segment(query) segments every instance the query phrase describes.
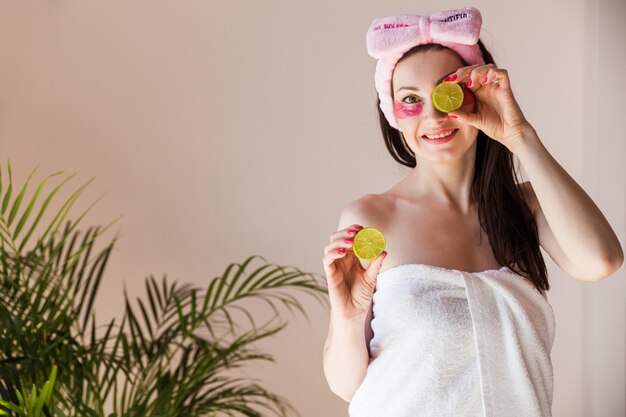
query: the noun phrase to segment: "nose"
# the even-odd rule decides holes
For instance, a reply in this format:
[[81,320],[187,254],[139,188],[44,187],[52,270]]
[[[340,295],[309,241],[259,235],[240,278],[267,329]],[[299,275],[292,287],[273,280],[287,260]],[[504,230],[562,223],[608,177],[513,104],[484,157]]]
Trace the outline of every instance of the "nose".
[[439,120],[439,119],[443,120],[449,118],[448,113],[440,111],[435,107],[434,106],[431,99],[428,103],[428,104],[424,106],[423,112],[424,118],[427,118],[435,120]]

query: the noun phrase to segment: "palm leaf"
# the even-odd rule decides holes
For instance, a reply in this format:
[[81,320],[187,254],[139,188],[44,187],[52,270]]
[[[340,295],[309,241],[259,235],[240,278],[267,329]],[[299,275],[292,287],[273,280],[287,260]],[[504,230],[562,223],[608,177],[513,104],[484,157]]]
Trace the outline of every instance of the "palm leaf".
[[[310,319],[290,290],[300,290],[329,305],[323,276],[303,272],[296,268],[270,264],[260,255],[251,256],[242,263],[229,264],[222,274],[211,279],[206,288],[150,276],[145,279],[145,297],[130,298],[125,288],[123,293],[125,306],[121,320],[113,319],[103,326],[98,326],[93,306],[118,235],[102,249],[95,249],[100,237],[114,222],[104,227],[91,227],[83,234],[77,227],[94,203],[82,212],[75,221],[69,220],[69,212],[92,179],[73,192],[53,215],[47,226],[39,223],[61,189],[75,173],[48,192],[44,188],[50,179],[65,172],[61,171],[44,178],[31,197],[26,196],[36,168],[30,174],[14,199],[12,173],[8,162],[8,183],[4,183],[0,168],[0,386],[0,398],[16,403],[27,401],[33,410],[54,410],[54,415],[103,417],[168,416],[266,415],[266,409],[284,417],[291,408],[284,399],[266,390],[249,378],[234,378],[229,372],[257,360],[275,361],[273,357],[254,349],[254,342],[279,333],[287,322],[275,324],[281,304],[293,313],[297,310]],[[243,304],[246,300],[263,300],[273,311],[271,319],[258,325],[259,314],[251,314]],[[55,383],[45,385],[53,365],[58,367]],[[45,229],[35,240],[34,246],[26,250],[38,227]],[[44,386],[40,393],[30,394],[23,387]],[[105,412],[106,402],[112,402],[112,412]],[[50,408],[43,398],[55,398]],[[254,260],[263,260],[262,265],[254,266]]]

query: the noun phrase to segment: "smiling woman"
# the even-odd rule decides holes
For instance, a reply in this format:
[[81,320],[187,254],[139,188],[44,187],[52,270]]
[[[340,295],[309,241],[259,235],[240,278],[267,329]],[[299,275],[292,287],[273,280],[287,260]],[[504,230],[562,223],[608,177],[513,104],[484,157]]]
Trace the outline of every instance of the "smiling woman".
[[[474,127],[453,122],[446,113],[441,112],[434,107],[430,98],[432,91],[441,81],[461,67],[469,65],[457,53],[439,44],[420,44],[409,49],[398,61],[394,69],[391,85],[401,85],[393,94],[395,118],[400,129],[396,129],[391,126],[381,106],[381,95],[376,99],[381,132],[390,155],[401,164],[415,169],[403,182],[391,189],[391,193],[407,195],[410,181],[415,181],[422,171],[423,177],[432,160],[449,160],[464,154],[470,157],[466,170],[471,173],[470,191],[477,208],[478,221],[491,243],[494,258],[498,265],[510,265],[532,282],[538,290],[545,291],[549,290],[546,265],[540,250],[535,220],[522,193],[517,184],[521,182],[515,169],[513,153],[505,146]],[[474,92],[465,84],[461,84],[465,97],[462,109],[466,111],[476,111],[476,98]],[[486,63],[495,65],[494,58],[479,39],[477,44]],[[418,160],[424,167],[418,167]]]
[[[477,8],[469,7],[422,16],[402,15],[374,19],[366,36],[368,54],[377,59],[375,81],[380,128],[388,150],[397,163],[413,168],[406,177],[380,194],[370,193],[349,203],[341,213],[337,232],[332,233],[323,258],[331,303],[331,319],[324,354],[324,372],[333,391],[349,402],[349,417],[421,417],[437,415],[464,417],[522,415],[536,417],[551,417],[553,394],[552,348],[555,337],[555,316],[546,294],[550,287],[541,247],[569,274],[581,280],[595,281],[613,273],[623,262],[623,252],[613,230],[589,197],[547,151],[515,99],[507,69],[499,68],[479,38],[482,19]],[[353,233],[362,226],[378,228],[385,237],[385,252],[364,265],[355,257]],[[462,88],[464,99],[460,108],[451,112],[440,105],[435,91],[442,82]],[[530,180],[520,184],[513,158],[517,156]]]

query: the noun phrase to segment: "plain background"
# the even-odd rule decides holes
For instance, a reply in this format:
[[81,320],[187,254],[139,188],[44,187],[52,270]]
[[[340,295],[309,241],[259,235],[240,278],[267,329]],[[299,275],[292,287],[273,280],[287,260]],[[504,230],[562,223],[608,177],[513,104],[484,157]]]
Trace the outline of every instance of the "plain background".
[[[625,115],[626,3],[622,0],[446,1],[212,1],[39,1],[0,2],[0,161],[4,175],[10,157],[16,185],[39,163],[35,183],[51,172],[73,167],[81,172],[66,188],[73,190],[93,176],[98,176],[77,203],[76,214],[87,208],[97,197],[108,191],[82,224],[106,224],[123,215],[115,227],[125,233],[112,257],[97,306],[101,320],[121,313],[124,284],[132,296],[143,296],[143,279],[150,274],[204,285],[228,265],[258,253],[271,262],[322,274],[323,248],[336,228],[342,206],[364,194],[384,191],[408,173],[387,154],[377,124],[373,78],[375,61],[365,53],[365,33],[373,18],[395,14],[427,14],[472,5],[483,11],[482,38],[500,67],[508,70],[518,103],[552,155],[596,202],[624,244],[626,229]],[[545,253],[551,285],[548,296],[558,318],[553,356],[555,378],[554,417],[616,417],[626,415],[625,269],[598,283],[584,283],[567,276]],[[284,397],[305,416],[347,416],[347,404],[328,389],[322,370],[322,351],[327,333],[329,312],[309,296],[296,292],[312,321],[281,309],[290,326],[274,337],[256,345],[274,356],[277,363],[260,362],[244,370],[272,391]]]

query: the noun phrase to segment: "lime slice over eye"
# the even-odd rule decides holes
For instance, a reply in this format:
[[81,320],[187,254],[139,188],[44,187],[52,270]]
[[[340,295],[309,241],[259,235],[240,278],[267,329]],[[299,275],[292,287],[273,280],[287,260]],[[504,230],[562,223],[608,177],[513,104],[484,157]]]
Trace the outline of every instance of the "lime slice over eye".
[[386,244],[385,238],[380,230],[372,227],[366,227],[361,229],[355,234],[352,248],[355,256],[365,261],[371,261],[375,259],[384,251]]
[[432,94],[432,98],[433,106],[438,110],[442,112],[451,112],[460,108],[464,101],[464,94],[462,88],[458,83],[450,82],[442,82],[435,87]]

